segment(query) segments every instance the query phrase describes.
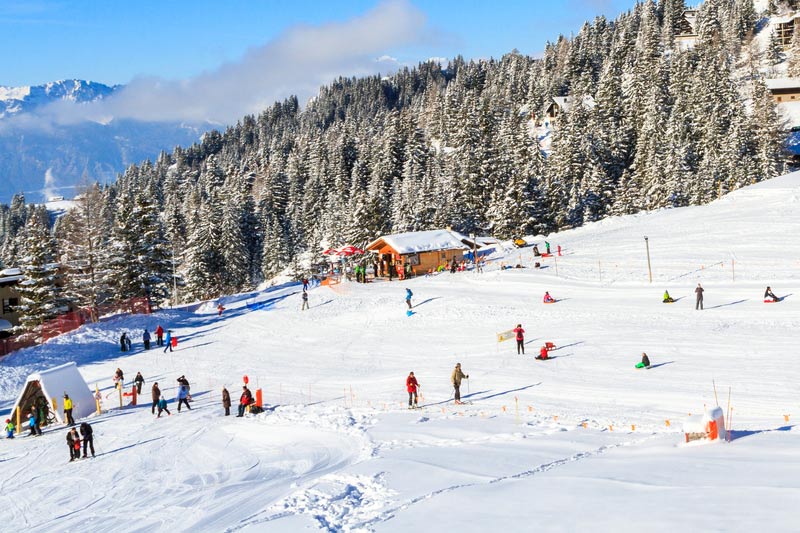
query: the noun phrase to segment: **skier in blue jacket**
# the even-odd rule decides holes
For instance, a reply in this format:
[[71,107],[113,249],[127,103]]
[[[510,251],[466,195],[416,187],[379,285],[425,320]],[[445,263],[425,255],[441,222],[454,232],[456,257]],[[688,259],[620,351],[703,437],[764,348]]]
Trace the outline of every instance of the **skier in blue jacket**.
[[406,296],[405,300],[407,304],[409,309],[411,309],[412,308],[411,299],[413,295],[412,291],[410,289],[406,288]]

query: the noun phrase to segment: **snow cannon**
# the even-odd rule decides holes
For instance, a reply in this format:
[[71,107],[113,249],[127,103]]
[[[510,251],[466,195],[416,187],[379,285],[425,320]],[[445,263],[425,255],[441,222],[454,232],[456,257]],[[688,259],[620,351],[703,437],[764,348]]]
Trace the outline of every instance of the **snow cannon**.
[[703,415],[694,415],[689,417],[683,424],[683,429],[686,443],[703,440],[708,441],[717,441],[726,437],[724,414],[722,408],[718,406],[707,410]]

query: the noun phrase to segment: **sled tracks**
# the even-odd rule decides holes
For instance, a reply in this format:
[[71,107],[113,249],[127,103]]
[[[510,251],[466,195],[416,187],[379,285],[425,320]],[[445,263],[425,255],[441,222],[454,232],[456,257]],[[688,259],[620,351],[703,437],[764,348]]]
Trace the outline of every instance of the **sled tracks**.
[[[453,485],[432,491],[388,507],[394,493],[383,485],[383,473],[378,474],[371,478],[366,476],[350,476],[334,474],[321,478],[313,487],[298,492],[272,507],[272,515],[243,524],[233,529],[270,522],[293,515],[306,515],[315,520],[320,528],[331,533],[364,530],[372,530],[371,526],[392,519],[398,511],[404,510],[416,504],[444,494],[467,488],[525,479],[575,462],[600,456],[616,448],[639,445],[660,435],[654,434],[641,439],[604,445],[596,449],[577,453],[564,458],[555,460],[518,473],[480,481]],[[333,490],[319,490],[323,488]]]

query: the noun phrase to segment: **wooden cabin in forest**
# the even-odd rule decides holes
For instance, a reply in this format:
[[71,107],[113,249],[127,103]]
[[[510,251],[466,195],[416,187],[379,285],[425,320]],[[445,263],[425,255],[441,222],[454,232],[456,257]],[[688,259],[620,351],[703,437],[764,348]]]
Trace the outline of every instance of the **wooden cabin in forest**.
[[0,300],[2,303],[2,308],[0,308],[0,319],[6,320],[13,325],[19,325],[19,313],[16,308],[19,304],[19,294],[16,288],[18,284],[24,277],[20,269],[16,268],[11,268],[0,271]]
[[[570,111],[573,102],[573,98],[569,96],[562,96],[558,97],[552,97],[551,101],[545,109],[544,118],[544,125],[549,128],[555,126],[558,122],[561,115]],[[585,109],[593,109],[596,105],[593,97],[588,95],[583,98],[583,105]]]
[[800,78],[777,78],[765,80],[765,83],[775,103],[780,103],[797,101],[800,102]]
[[382,236],[372,242],[365,249],[376,254],[376,260],[383,275],[391,268],[395,272],[408,271],[409,267],[414,274],[422,274],[430,270],[435,270],[439,267],[453,261],[464,261],[464,253],[470,249],[468,238],[456,232],[446,229],[401,233]]
[[789,49],[795,32],[800,24],[800,13],[793,14],[778,18],[773,21],[775,25],[774,30],[775,38],[780,46],[785,50]]

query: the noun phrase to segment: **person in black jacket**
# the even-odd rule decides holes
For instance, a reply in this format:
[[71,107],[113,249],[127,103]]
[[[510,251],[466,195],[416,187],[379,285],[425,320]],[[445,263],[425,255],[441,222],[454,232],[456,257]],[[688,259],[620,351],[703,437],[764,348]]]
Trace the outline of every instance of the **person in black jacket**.
[[778,302],[780,298],[776,297],[769,286],[768,285],[764,294],[764,298],[765,300],[768,298],[772,298],[773,302]]
[[87,446],[91,451],[92,457],[95,457],[95,452],[93,444],[93,431],[91,426],[88,422],[83,422],[80,426],[80,433],[83,440],[83,458],[87,458]]
[[704,290],[699,282],[695,290],[696,296],[696,310],[703,310],[703,296]]
[[73,427],[66,435],[66,440],[68,445],[70,449],[70,462],[74,461],[76,458],[80,458],[80,437],[77,431],[77,429]]
[[229,392],[226,387],[223,387],[222,392],[222,402],[225,412],[225,416],[229,416],[230,414],[231,400]]
[[137,374],[134,380],[135,385],[137,389],[137,395],[141,395],[141,393],[142,387],[145,381],[141,373],[142,372],[137,372]]

